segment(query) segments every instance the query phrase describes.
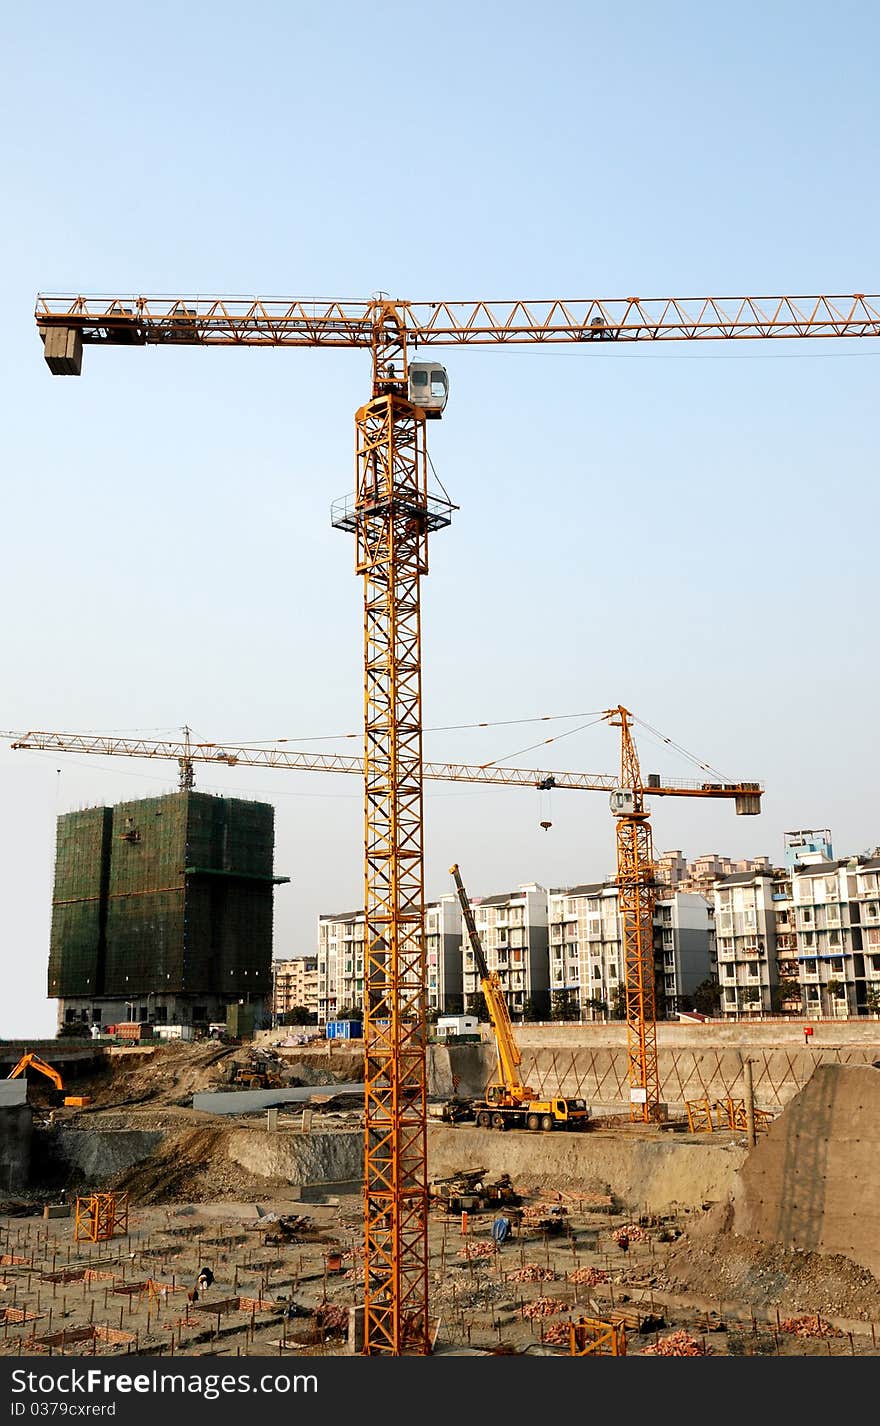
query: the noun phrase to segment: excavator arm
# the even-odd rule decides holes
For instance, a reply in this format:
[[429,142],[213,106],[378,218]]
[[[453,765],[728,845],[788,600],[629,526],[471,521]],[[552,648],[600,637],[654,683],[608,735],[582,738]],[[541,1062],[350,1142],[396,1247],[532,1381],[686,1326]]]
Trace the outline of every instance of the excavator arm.
[[472,909],[460,875],[458,863],[449,868],[455,882],[463,917],[480,979],[481,989],[485,998],[496,1046],[498,1084],[512,1102],[520,1102],[533,1097],[533,1091],[522,1083],[519,1069],[522,1057],[515,1041],[506,1001],[497,972],[489,972]]
[[62,1077],[58,1071],[35,1054],[28,1051],[19,1061],[8,1076],[10,1080],[26,1072],[28,1068],[34,1069],[51,1080],[56,1090],[63,1092],[64,1087]]

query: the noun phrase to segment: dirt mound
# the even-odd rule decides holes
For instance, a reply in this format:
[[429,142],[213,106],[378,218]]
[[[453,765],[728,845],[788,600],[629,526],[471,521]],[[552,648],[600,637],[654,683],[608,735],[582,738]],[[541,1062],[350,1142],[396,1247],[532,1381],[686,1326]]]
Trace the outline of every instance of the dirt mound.
[[83,1090],[92,1098],[92,1111],[146,1103],[174,1105],[190,1103],[193,1093],[209,1089],[222,1074],[223,1062],[236,1053],[236,1047],[206,1041],[195,1044],[178,1042],[163,1043],[145,1054],[106,1057],[97,1073],[82,1082]]
[[712,1237],[702,1232],[689,1234],[669,1253],[656,1286],[703,1297],[711,1304],[740,1302],[756,1308],[778,1308],[783,1314],[818,1313],[873,1322],[880,1320],[880,1283],[869,1271],[843,1256],[811,1253],[764,1244],[723,1231]]
[[147,1159],[118,1174],[109,1186],[118,1191],[128,1191],[133,1204],[146,1205],[186,1201],[195,1203],[234,1199],[262,1198],[279,1188],[290,1193],[288,1182],[250,1174],[227,1155],[227,1140],[234,1131],[228,1126],[211,1124],[185,1130],[168,1135],[157,1150]]

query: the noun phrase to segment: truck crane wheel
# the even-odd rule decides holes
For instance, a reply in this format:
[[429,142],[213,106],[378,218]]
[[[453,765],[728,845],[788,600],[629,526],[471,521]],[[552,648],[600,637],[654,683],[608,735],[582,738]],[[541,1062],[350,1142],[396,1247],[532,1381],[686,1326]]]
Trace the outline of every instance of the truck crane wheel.
[[502,1114],[497,1113],[493,1115],[491,1122],[494,1129],[504,1131],[507,1126],[507,1122],[505,1118]]
[[477,1124],[481,1127],[488,1128],[492,1122],[491,1117],[488,1111],[480,1111],[477,1115]]
[[530,1113],[527,1117],[527,1128],[532,1131],[537,1131],[540,1127],[540,1117],[534,1113]]
[[546,1114],[541,1117],[541,1129],[548,1132],[554,1128],[554,1121],[552,1115]]

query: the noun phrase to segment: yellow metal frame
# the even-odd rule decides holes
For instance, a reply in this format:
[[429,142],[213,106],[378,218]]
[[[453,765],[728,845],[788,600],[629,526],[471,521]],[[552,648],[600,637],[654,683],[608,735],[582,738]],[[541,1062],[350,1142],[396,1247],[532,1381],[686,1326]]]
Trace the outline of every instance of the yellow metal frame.
[[656,1008],[654,958],[654,916],[656,899],[652,831],[645,803],[639,762],[630,729],[631,714],[622,706],[607,713],[609,724],[621,729],[621,787],[633,793],[633,811],[617,817],[617,879],[624,959],[628,1078],[630,1089],[630,1119],[649,1123],[659,1117],[660,1090],[656,1036]]
[[399,394],[405,387],[405,352],[395,344],[393,331],[375,350],[374,399],[356,413],[356,488],[355,499],[356,569],[364,581],[365,962],[365,1311],[364,1354],[372,1355],[429,1354],[426,1113],[426,1009],[425,1002],[420,581],[428,569],[427,532],[449,522],[447,517],[430,518],[424,413]]
[[[729,1097],[724,1099],[712,1101],[705,1099],[686,1101],[687,1120],[690,1132],[712,1132],[716,1129],[746,1132],[748,1127],[745,1100]],[[755,1108],[753,1112],[755,1132],[766,1132],[774,1116],[768,1111]]]
[[624,1325],[616,1325],[592,1318],[583,1317],[570,1324],[570,1355],[575,1356],[601,1355],[626,1356],[627,1350],[626,1329]]
[[129,1193],[98,1192],[90,1195],[76,1198],[74,1241],[102,1242],[128,1233]]

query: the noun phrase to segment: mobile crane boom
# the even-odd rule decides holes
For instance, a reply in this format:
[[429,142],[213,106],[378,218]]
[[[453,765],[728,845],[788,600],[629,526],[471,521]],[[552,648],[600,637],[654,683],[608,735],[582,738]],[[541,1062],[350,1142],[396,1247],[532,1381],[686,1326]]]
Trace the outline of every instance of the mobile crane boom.
[[[522,1057],[515,1040],[507,1004],[498,974],[489,970],[471,906],[460,875],[458,864],[454,864],[449,870],[454,879],[461,909],[487,1007],[496,1047],[496,1076],[487,1088],[485,1097],[474,1100],[464,1112],[472,1114],[478,1125],[503,1130],[514,1126],[533,1130],[578,1129],[587,1127],[590,1114],[585,1101],[557,1095],[546,1099],[540,1098],[532,1088],[522,1083],[520,1068]],[[461,1117],[462,1100],[452,1107],[452,1118]]]
[[491,1023],[496,1045],[496,1068],[498,1088],[503,1091],[506,1102],[516,1105],[534,1096],[534,1091],[521,1082],[520,1068],[522,1057],[515,1041],[506,1001],[497,972],[489,972],[470,902],[462,881],[458,864],[454,864],[449,870],[455,881],[459,901]]

